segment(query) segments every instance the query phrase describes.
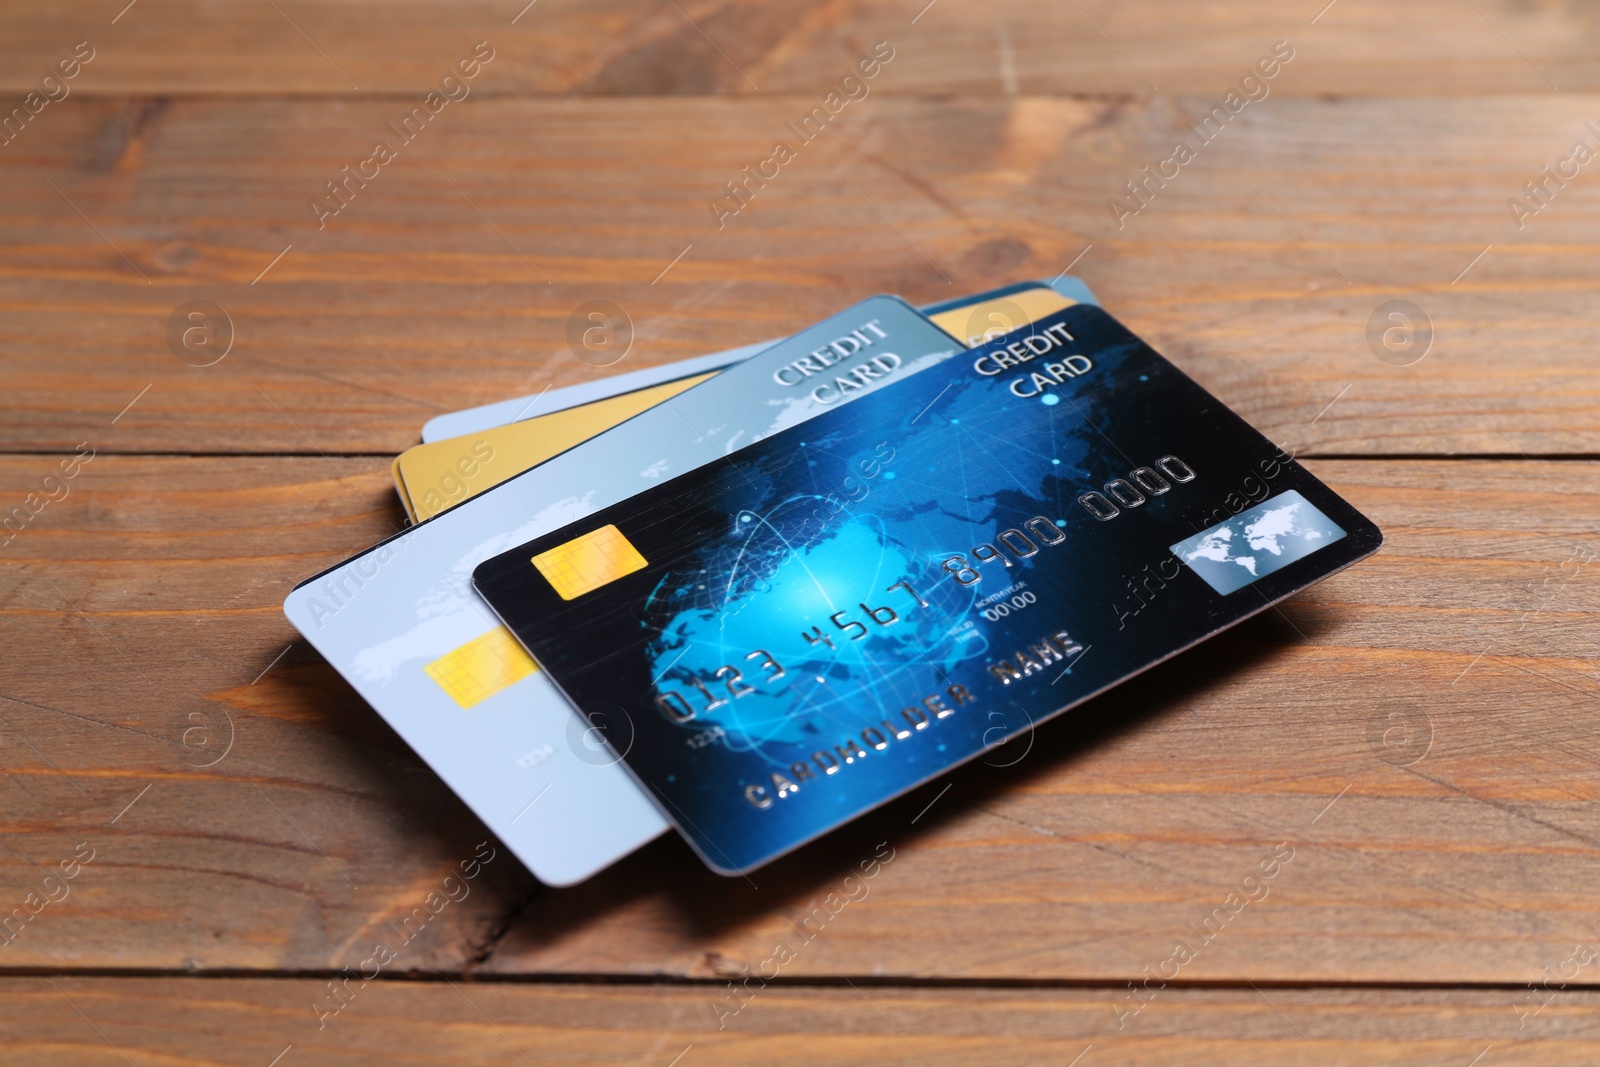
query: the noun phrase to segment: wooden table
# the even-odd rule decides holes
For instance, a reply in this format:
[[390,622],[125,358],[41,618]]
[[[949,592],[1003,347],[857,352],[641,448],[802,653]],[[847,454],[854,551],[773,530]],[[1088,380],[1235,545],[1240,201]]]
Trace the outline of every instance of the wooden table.
[[[0,17],[2,100],[26,110],[0,147],[0,298],[4,308],[0,510],[14,517],[0,560],[0,911],[25,910],[0,943],[0,1061],[22,1064],[1082,1064],[1566,1064],[1593,1060],[1600,1006],[1600,662],[1600,412],[1594,322],[1600,262],[1600,179],[1572,148],[1600,149],[1600,19],[1585,6],[1478,0],[1288,2],[848,0],[802,5],[703,0],[425,0],[405,4],[93,0],[78,6],[9,3]],[[622,371],[783,334],[876,291],[934,300],[1071,268],[1122,319],[1380,523],[1389,538],[1380,555],[1041,730],[1012,766],[971,766],[745,881],[713,876],[669,836],[575,889],[543,889],[503,850],[369,982],[362,965],[488,833],[285,622],[279,604],[295,582],[384,536],[401,520],[387,468],[431,414],[598,377],[565,348],[567,316],[589,298],[623,304],[638,335]],[[881,42],[894,58],[734,214],[709,206]],[[366,182],[328,193],[483,40],[494,57]],[[198,300],[224,309],[226,358],[169,339],[174,312]],[[1163,986],[1173,952],[1275,855],[1274,873]],[[842,879],[883,842],[893,853],[863,897]],[[94,57],[32,101],[25,95],[81,42]],[[1411,301],[1415,335],[1378,342],[1392,300]],[[1267,81],[1240,82],[1282,40],[1294,55]],[[779,942],[799,944],[772,983],[750,980]],[[794,923],[821,906],[831,921],[808,941]],[[1161,168],[1180,136],[1200,146],[1188,163]],[[1206,143],[1191,130],[1223,106]]]

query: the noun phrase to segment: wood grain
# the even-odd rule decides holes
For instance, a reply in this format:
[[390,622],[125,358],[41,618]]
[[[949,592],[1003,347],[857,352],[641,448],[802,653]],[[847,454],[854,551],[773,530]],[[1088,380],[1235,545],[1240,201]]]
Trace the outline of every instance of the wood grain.
[[1594,989],[1540,992],[1542,1008],[1526,989],[1428,990],[1164,989],[1119,1031],[1115,989],[886,989],[866,982],[829,988],[767,987],[717,1029],[717,986],[535,985],[378,981],[353,990],[343,1011],[318,1030],[313,1004],[333,1002],[323,980],[199,979],[12,978],[0,982],[0,1031],[7,1035],[7,1062],[18,1066],[181,1063],[198,1066],[309,1062],[343,1067],[454,1064],[567,1067],[628,1063],[709,1067],[790,1060],[867,1067],[964,1063],[1098,1067],[1141,1067],[1178,1062],[1202,1067],[1325,1067],[1327,1063],[1422,1067],[1466,1063],[1492,1048],[1483,1062],[1527,1067],[1585,1062],[1596,1039],[1600,1016]]
[[[0,381],[0,840],[0,1060],[7,1064],[699,1064],[807,1061],[853,1064],[1533,1065],[1587,1062],[1597,1030],[1600,695],[1600,396],[1592,357],[1600,215],[1588,168],[1529,201],[1526,184],[1600,134],[1600,19],[1590,5],[1497,0],[1183,2],[1179,0],[834,0],[803,6],[744,0],[95,1],[0,9]],[[668,835],[578,888],[542,888],[287,624],[279,604],[294,582],[390,533],[401,520],[387,466],[432,414],[782,335],[877,291],[930,302],[1071,266],[1120,318],[1379,521],[1388,539],[1381,554],[746,880],[717,878]],[[571,355],[568,316],[596,298],[624,306],[635,334],[625,363],[599,371]],[[880,41],[894,57],[813,141],[790,130]],[[1277,40],[1294,58],[1221,132],[1193,132]],[[494,58],[411,140],[390,132],[482,40]],[[399,151],[331,217],[311,206],[381,138]],[[799,152],[742,203],[711,204],[781,137]],[[1426,327],[1421,360],[1378,355],[1391,309]],[[82,40],[95,51],[57,103],[26,96]],[[177,339],[197,309],[223,327],[187,350]],[[1174,175],[1147,180],[1183,139],[1197,154]],[[45,480],[73,450],[95,454],[66,484]]]
[[[717,878],[669,836],[579,888],[541,891],[508,858],[490,864],[466,899],[447,908],[401,956],[394,969],[715,977],[760,967],[779,941],[794,942],[785,975],[1127,981],[1158,965],[1285,842],[1295,854],[1183,971],[1184,980],[1528,982],[1600,934],[1591,888],[1597,865],[1596,613],[1600,611],[1592,517],[1600,500],[1600,463],[1442,460],[1313,462],[1313,469],[1381,525],[1389,540],[1378,556],[1044,728],[1020,751],[1002,750],[950,777],[745,880]],[[358,965],[485,836],[482,828],[290,629],[277,606],[292,583],[382,535],[399,519],[383,460],[342,457],[101,457],[8,545],[0,579],[0,753],[6,773],[0,898],[18,905],[84,839],[99,851],[66,900],[48,907],[0,952],[0,967],[311,969]],[[44,456],[0,458],[0,494],[20,501],[47,471]],[[883,842],[893,856],[868,884],[845,878]]]
[[[1600,410],[1588,345],[1600,251],[1600,202],[1577,180],[1518,233],[1505,202],[1600,114],[1600,98],[1546,97],[1397,101],[1271,99],[1246,111],[1119,231],[1106,203],[1123,183],[1166,156],[1200,103],[868,99],[834,136],[819,138],[719,230],[706,201],[743,166],[759,161],[798,105],[764,100],[471,101],[446,111],[320,230],[307,204],[343,166],[360,161],[400,105],[369,101],[120,103],[68,101],[14,144],[0,183],[0,302],[14,333],[0,360],[12,407],[0,431],[0,449],[64,450],[86,440],[110,451],[397,452],[434,413],[600,375],[566,350],[566,321],[583,300],[611,298],[630,312],[637,340],[622,370],[781,335],[878,290],[928,301],[1075,266],[1112,310],[1269,435],[1305,450],[1350,453],[1600,453]],[[168,323],[182,304],[203,298],[221,305],[236,329],[232,350],[214,367],[189,366],[169,352]],[[1410,367],[1380,362],[1367,338],[1380,305],[1397,297],[1420,305],[1435,331],[1428,357]]]
[[194,0],[96,1],[83,6],[15,6],[0,13],[0,87],[21,95],[79,40],[93,41],[97,56],[81,76],[79,92],[179,95],[412,93],[434,82],[478,39],[490,40],[499,52],[481,91],[499,94],[822,94],[880,39],[894,43],[897,57],[878,90],[887,93],[1080,94],[1221,93],[1278,39],[1291,40],[1305,61],[1278,90],[1286,95],[1359,94],[1541,93],[1600,89],[1595,13],[1581,4],[1526,5],[1509,0],[1478,0],[1472,5],[1436,0],[1396,5],[1376,0],[1339,0],[1335,6],[1305,0],[1197,5],[1176,0],[1048,5],[1019,0],[839,0],[800,8],[756,0],[687,0],[671,6],[642,0],[487,0],[413,2],[401,6],[302,0],[217,5]]

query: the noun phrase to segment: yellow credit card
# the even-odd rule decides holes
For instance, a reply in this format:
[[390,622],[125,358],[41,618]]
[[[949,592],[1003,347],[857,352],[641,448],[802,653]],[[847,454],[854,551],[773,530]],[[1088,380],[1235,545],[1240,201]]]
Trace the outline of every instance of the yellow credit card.
[[549,459],[713,376],[711,372],[637,390],[572,408],[454,438],[413,446],[395,459],[393,469],[397,491],[413,521],[420,522]]
[[413,524],[418,520],[416,511],[411,501],[400,470],[400,456],[396,456],[391,465],[391,474],[396,486],[397,494],[410,520]]
[[[539,464],[713,376],[712,371],[474,433],[411,447],[394,460],[393,472],[398,494],[412,520],[417,523]],[[928,316],[935,325],[970,348],[1077,303],[1046,286],[1040,285]]]

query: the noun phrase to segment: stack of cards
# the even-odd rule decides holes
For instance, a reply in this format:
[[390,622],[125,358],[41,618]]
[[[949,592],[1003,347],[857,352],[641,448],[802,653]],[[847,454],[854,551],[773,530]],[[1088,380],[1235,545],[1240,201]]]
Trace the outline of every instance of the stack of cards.
[[753,869],[1374,552],[1382,539],[1377,527],[1104,312],[1077,279],[1016,285],[920,311],[896,297],[875,297],[783,340],[440,417],[393,466],[398,492],[417,525],[299,586],[285,602],[288,618],[545,883],[576,883],[673,826],[714,870],[732,875]]

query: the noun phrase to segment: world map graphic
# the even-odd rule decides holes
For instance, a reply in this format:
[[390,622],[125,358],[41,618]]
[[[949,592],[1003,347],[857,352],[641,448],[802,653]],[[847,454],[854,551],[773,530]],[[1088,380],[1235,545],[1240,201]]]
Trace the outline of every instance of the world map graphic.
[[1176,555],[1219,593],[1231,593],[1345,536],[1345,532],[1297,492],[1288,491],[1171,547]]

